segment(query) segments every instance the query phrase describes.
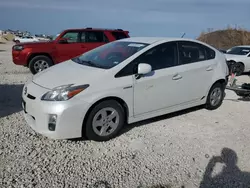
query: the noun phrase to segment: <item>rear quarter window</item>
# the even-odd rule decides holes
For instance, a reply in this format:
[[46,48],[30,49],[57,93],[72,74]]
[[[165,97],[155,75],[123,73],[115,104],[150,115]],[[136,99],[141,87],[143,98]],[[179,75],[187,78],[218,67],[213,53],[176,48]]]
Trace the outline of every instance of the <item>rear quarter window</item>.
[[210,48],[205,46],[206,56],[207,56],[207,60],[214,59],[215,58],[215,54],[216,54],[214,50]]
[[111,32],[111,33],[114,37],[116,40],[123,39],[124,38],[128,38],[128,36],[123,32]]

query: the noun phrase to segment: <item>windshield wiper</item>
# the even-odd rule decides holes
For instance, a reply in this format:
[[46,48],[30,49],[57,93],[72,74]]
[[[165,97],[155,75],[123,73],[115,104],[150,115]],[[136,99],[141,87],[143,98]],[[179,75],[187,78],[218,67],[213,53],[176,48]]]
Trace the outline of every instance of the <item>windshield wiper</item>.
[[96,64],[93,62],[92,61],[80,60],[80,64],[85,64],[89,65],[93,67],[101,68],[105,68],[103,66]]

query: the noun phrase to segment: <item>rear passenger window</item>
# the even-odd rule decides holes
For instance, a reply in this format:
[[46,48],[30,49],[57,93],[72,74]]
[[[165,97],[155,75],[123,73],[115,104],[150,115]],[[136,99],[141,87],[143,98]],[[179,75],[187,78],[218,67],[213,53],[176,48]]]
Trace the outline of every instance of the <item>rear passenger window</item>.
[[112,32],[112,34],[116,40],[123,39],[124,38],[128,38],[128,36],[123,32]]
[[180,64],[186,64],[193,63],[206,60],[206,53],[205,46],[202,45],[194,42],[187,41],[183,41],[178,43],[179,49],[179,60]]
[[95,43],[101,43],[108,42],[108,40],[105,34],[103,33],[105,32],[99,31],[87,31],[89,32],[85,32],[85,38],[84,38],[86,42]]

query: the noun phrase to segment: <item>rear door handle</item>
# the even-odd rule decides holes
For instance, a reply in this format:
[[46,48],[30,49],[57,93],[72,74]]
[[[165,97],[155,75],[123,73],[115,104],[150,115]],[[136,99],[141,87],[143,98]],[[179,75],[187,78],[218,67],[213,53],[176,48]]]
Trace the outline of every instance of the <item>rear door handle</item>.
[[210,71],[214,69],[210,66],[209,65],[206,69],[206,71]]
[[182,76],[178,74],[175,74],[172,79],[174,80],[178,80],[182,78]]

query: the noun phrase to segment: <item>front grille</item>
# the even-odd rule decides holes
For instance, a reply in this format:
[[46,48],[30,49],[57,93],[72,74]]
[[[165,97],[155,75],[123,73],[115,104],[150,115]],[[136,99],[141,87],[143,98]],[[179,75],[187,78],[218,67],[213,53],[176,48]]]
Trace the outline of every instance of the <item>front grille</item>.
[[28,98],[34,100],[37,98],[32,95],[28,94],[27,97]]

